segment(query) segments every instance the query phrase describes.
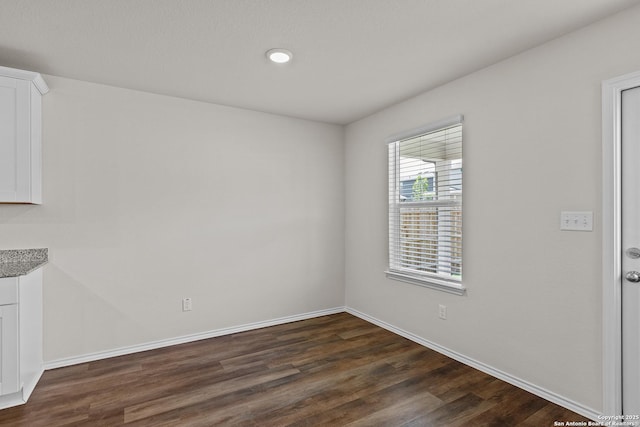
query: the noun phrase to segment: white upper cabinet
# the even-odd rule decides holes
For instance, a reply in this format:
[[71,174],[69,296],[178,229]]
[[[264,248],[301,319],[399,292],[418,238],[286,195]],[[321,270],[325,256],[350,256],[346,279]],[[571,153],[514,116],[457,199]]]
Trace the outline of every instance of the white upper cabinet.
[[49,89],[46,83],[38,73],[4,67],[0,67],[0,203],[25,203],[38,204],[42,203],[42,182],[41,165],[42,161],[41,130],[41,98]]

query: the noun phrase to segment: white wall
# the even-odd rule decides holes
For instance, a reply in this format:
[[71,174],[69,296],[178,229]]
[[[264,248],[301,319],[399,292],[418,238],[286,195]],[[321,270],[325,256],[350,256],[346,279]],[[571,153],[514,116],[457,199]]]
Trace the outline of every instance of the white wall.
[[[640,8],[635,8],[375,114],[346,127],[346,305],[582,405],[597,411],[602,410],[601,209],[601,80],[640,69]],[[387,263],[387,152],[384,141],[387,136],[456,114],[464,114],[464,283],[469,293],[461,297],[386,279],[384,273]],[[559,217],[561,210],[594,211],[595,227],[594,232],[560,232]],[[439,303],[449,306],[446,322],[437,318]]]
[[[344,305],[344,224],[343,131],[341,127],[116,88],[45,75],[52,92],[43,97],[44,203],[40,206],[0,205],[1,248],[49,247],[50,259],[44,273],[45,361],[49,361],[185,335],[305,313]],[[193,298],[193,312],[181,312],[181,298]]]

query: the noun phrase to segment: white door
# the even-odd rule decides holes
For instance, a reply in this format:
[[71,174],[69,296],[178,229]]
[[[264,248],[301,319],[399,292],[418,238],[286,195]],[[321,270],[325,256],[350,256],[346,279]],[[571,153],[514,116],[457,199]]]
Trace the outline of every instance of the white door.
[[621,159],[622,189],[622,219],[621,223],[622,265],[622,392],[622,413],[627,416],[640,415],[640,87],[622,91],[622,103],[621,128],[622,132]]

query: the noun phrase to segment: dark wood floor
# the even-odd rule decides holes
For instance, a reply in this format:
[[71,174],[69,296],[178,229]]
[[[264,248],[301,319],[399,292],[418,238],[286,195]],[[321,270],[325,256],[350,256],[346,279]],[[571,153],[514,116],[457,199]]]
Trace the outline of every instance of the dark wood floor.
[[66,425],[111,426],[123,425],[152,426],[346,426],[552,426],[555,421],[587,421],[583,417],[348,314],[343,313],[303,321],[48,371],[43,376],[27,405],[0,411],[0,425],[23,426],[61,426]]

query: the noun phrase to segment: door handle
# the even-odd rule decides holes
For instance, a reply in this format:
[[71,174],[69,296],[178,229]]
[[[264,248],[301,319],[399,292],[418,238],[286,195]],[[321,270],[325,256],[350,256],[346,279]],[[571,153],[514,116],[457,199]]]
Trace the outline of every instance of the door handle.
[[636,271],[631,271],[627,273],[625,277],[627,281],[631,282],[636,283],[640,282],[640,272]]

